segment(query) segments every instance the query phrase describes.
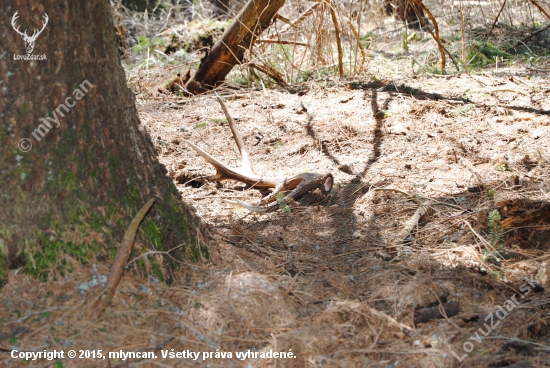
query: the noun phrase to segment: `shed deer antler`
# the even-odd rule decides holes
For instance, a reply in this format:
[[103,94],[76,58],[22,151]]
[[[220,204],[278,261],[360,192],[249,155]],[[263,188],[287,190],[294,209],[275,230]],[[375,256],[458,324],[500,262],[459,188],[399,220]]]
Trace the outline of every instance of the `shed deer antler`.
[[37,38],[42,32],[45,28],[47,24],[49,19],[48,15],[44,12],[44,20],[42,29],[40,31],[34,30],[32,36],[27,35],[27,29],[24,33],[19,31],[19,26],[16,27],[16,20],[19,16],[18,15],[18,11],[12,16],[12,21],[11,23],[14,30],[22,37],[25,42],[26,46],[26,50],[28,54],[31,54],[33,50],[35,42]]
[[326,174],[306,173],[298,174],[288,178],[280,177],[266,177],[260,176],[254,173],[250,156],[232,118],[229,113],[226,106],[219,96],[217,98],[223,110],[242,158],[242,166],[238,169],[232,168],[224,164],[192,143],[187,140],[187,144],[216,169],[217,173],[213,180],[218,181],[231,179],[242,182],[258,189],[274,188],[270,194],[260,200],[259,205],[252,205],[238,200],[225,202],[233,204],[238,204],[252,211],[259,212],[269,212],[277,209],[279,204],[275,200],[279,193],[285,191],[292,191],[283,200],[298,200],[308,192],[314,189],[319,188],[324,194],[328,194],[331,190],[333,185],[333,177],[331,173]]

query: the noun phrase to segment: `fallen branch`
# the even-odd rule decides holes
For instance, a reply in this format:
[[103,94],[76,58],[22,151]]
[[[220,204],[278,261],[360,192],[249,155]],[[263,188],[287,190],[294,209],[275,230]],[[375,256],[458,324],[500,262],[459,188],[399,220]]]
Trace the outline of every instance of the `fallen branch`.
[[294,41],[285,40],[273,39],[259,39],[255,41],[257,42],[255,43],[260,43],[279,44],[284,44],[300,46],[310,46],[306,43]]
[[542,207],[538,209],[529,212],[521,216],[517,216],[511,217],[501,221],[500,225],[502,229],[512,228],[516,227],[531,226],[539,222],[539,221],[546,220],[550,219],[550,204],[547,204]]
[[444,296],[438,297],[438,301],[429,304],[425,307],[416,307],[414,311],[413,321],[415,325],[427,322],[433,319],[440,319],[445,318],[447,319],[454,316],[458,314],[459,310],[459,303],[457,302],[447,301],[447,295],[442,295]]
[[279,33],[281,34],[286,32],[287,31],[292,28],[297,29],[299,24],[307,17],[311,15],[314,11],[321,3],[322,2],[317,2],[311,5],[311,6],[298,16],[296,20],[292,21],[291,23],[287,23],[287,26],[283,27],[280,31]]
[[406,242],[411,233],[426,216],[431,216],[433,213],[433,209],[431,206],[437,202],[431,199],[428,199],[421,203],[415,196],[401,190],[392,188],[377,188],[374,190],[383,191],[392,191],[400,193],[405,195],[415,202],[415,203],[419,204],[419,208],[415,212],[411,218],[406,222],[402,230],[396,234],[395,239],[394,245],[386,246],[387,252],[393,253],[397,251],[397,247],[402,244]]
[[324,194],[328,194],[331,190],[333,185],[333,178],[332,174],[301,173],[288,178],[284,177],[266,177],[255,174],[253,170],[249,154],[244,144],[244,141],[237,129],[234,121],[220,97],[217,98],[225,114],[234,138],[242,158],[242,166],[238,169],[232,168],[224,164],[189,141],[186,141],[188,145],[216,169],[216,175],[211,179],[216,181],[229,180],[234,180],[239,181],[257,189],[264,189],[273,188],[272,192],[261,200],[258,205],[252,205],[238,200],[225,202],[240,205],[252,211],[259,212],[269,212],[278,208],[277,202],[269,204],[274,201],[279,193],[287,191],[291,191],[283,200],[298,200],[308,192],[317,188],[321,190]]
[[406,222],[402,230],[397,234],[397,238],[400,243],[405,243],[407,239],[411,233],[425,217],[433,214],[433,210],[431,207],[433,204],[433,202],[429,200],[423,202],[415,212],[411,218]]
[[446,206],[458,209],[462,211],[465,211],[465,209],[457,205],[445,202],[435,200],[429,197],[421,195],[417,193],[414,194],[414,195],[399,189],[391,188],[375,188],[374,191],[391,191],[399,193],[404,195],[416,203],[420,205],[422,203],[417,199],[420,198],[432,201],[433,203],[434,204]]
[[214,45],[206,58],[201,64],[194,76],[188,81],[185,87],[190,93],[195,94],[203,93],[212,89],[222,82],[234,66],[242,63],[246,51],[250,50],[256,38],[270,25],[272,20],[286,0],[249,0],[244,6],[226,30],[221,38]]
[[106,285],[101,296],[94,305],[92,313],[92,319],[98,319],[111,302],[121,277],[123,271],[126,264],[135,240],[136,233],[141,222],[153,204],[155,200],[151,199],[144,205],[136,215],[127,229],[117,253],[109,274]]
[[275,81],[278,85],[282,87],[286,87],[287,85],[283,75],[278,71],[274,68],[268,65],[261,65],[253,62],[249,62],[248,66],[257,70],[263,73]]

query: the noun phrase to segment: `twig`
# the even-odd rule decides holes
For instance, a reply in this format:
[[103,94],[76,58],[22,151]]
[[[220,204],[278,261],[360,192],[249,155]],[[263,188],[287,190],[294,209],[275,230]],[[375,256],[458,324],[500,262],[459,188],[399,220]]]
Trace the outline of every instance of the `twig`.
[[434,202],[427,200],[420,204],[420,205],[413,215],[405,224],[402,230],[396,236],[400,243],[404,243],[414,229],[426,215],[430,215],[434,212],[431,206]]
[[343,54],[341,41],[340,36],[340,29],[336,13],[333,4],[334,3],[329,0],[325,0],[327,1],[332,20],[333,24],[334,24],[336,41],[337,45],[338,55],[338,60],[339,74],[341,78],[344,74],[343,69]]
[[460,9],[460,17],[461,35],[462,57],[463,64],[465,69],[465,71],[468,75],[468,67],[466,49],[465,29],[464,22],[463,2],[464,1],[460,0],[459,11]]
[[[359,35],[357,31],[351,22],[352,21],[348,21],[348,24],[356,40],[357,45],[361,52],[362,58],[360,66],[358,71],[360,72],[363,70],[363,66],[365,62],[366,58],[366,52],[361,42]],[[357,59],[356,55],[355,57],[355,61]],[[357,68],[355,71],[357,72]]]
[[531,3],[536,7],[537,7],[540,12],[542,12],[550,21],[550,15],[538,4],[533,0],[530,0]]
[[494,249],[491,244],[487,241],[479,234],[478,234],[466,220],[463,220],[463,221],[470,229],[475,236],[479,239],[491,250],[495,253],[502,259],[504,260],[504,259],[497,250]]
[[[429,9],[419,0],[406,0],[409,2],[414,2],[427,13],[434,26],[435,35],[431,30],[421,16],[418,13],[417,16],[418,18],[437,43],[438,48],[442,56],[442,70],[445,70],[446,61],[444,53],[447,53],[457,70],[459,70],[458,64],[457,64],[452,55],[443,45],[440,38],[438,25],[433,15]],[[416,7],[412,7],[414,8],[416,13]]]
[[301,42],[284,40],[272,39],[258,39],[254,42],[258,43],[262,43],[279,44],[284,44],[300,46],[310,46],[306,43]]
[[144,205],[136,215],[129,226],[124,236],[113,263],[105,288],[100,295],[101,296],[94,305],[92,313],[92,318],[95,320],[99,319],[104,310],[109,306],[116,290],[126,263],[134,243],[136,233],[141,222],[153,204],[156,199],[151,199]]
[[135,258],[129,262],[128,262],[124,268],[126,268],[140,259],[145,257],[149,255],[160,254],[167,255],[171,258],[175,260],[170,254],[171,252],[180,248],[186,245],[185,243],[177,246],[173,248],[168,251],[150,251],[143,254]]
[[404,195],[408,197],[416,203],[420,205],[421,204],[417,197],[422,199],[429,200],[433,202],[433,204],[437,204],[446,206],[458,209],[464,211],[465,211],[465,209],[457,205],[452,204],[435,200],[429,197],[418,194],[415,193],[414,195],[404,191],[398,189],[392,188],[375,188],[374,191],[391,191],[399,193]]
[[488,33],[485,41],[485,45],[487,43],[492,32],[499,18],[499,17],[503,10],[506,4],[507,0],[504,0],[504,1],[491,27],[491,28]]
[[305,18],[312,14],[315,9],[322,3],[320,2],[316,2],[307,9],[301,14],[299,15],[297,19],[290,23],[288,25],[281,29],[279,33],[283,33],[287,31],[292,27],[293,28],[297,28],[298,24],[302,22]]
[[[441,60],[442,70],[445,70],[446,64],[446,59],[444,50],[439,34],[439,30],[438,25],[433,15],[429,9],[423,4],[421,0],[407,0],[417,14],[418,20],[422,20],[421,16],[417,12],[415,4],[427,13],[428,16],[432,22],[434,28],[435,36],[425,24],[426,29],[431,33],[436,42],[441,55]],[[411,3],[414,2],[414,4]]]

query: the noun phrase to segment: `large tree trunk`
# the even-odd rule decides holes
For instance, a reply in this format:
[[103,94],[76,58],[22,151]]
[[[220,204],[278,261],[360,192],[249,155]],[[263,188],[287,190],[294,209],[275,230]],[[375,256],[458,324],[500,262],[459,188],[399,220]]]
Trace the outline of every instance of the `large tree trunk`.
[[242,61],[245,53],[250,47],[256,37],[260,35],[269,25],[272,20],[286,0],[249,0],[225,32],[220,40],[218,40],[195,74],[186,85],[186,89],[190,92],[195,94],[205,92],[213,88],[219,82],[223,81],[227,75],[234,66]]
[[[156,202],[142,224],[136,243],[146,250],[167,250],[184,243],[172,256],[206,257],[204,242],[211,239],[190,206],[183,203],[176,188],[166,175],[166,169],[158,162],[152,142],[137,116],[134,96],[127,86],[124,72],[117,53],[117,43],[108,0],[84,0],[61,2],[54,0],[8,0],[3,2],[0,19],[0,86],[0,284],[6,280],[6,267],[25,264],[25,270],[34,275],[46,277],[45,270],[63,271],[63,256],[68,254],[84,262],[92,257],[107,258],[113,255],[127,225],[142,205],[153,197]],[[26,28],[29,36],[43,27],[45,12],[50,20],[37,38],[32,53],[45,56],[47,60],[13,60],[20,55],[28,55],[22,35]],[[168,263],[161,260],[144,265],[161,277],[171,277],[166,272]],[[11,26],[13,15],[18,12],[15,22],[21,35]]]

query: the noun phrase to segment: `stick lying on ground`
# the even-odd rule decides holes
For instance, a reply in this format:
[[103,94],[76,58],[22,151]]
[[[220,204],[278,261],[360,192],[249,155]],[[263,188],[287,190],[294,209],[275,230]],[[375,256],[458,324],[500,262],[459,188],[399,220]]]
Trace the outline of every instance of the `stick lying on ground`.
[[100,297],[96,302],[93,308],[92,317],[94,319],[98,319],[106,308],[110,305],[121,277],[134,243],[136,233],[141,222],[153,204],[155,200],[151,199],[138,212],[129,226],[118,249],[115,259],[111,267],[110,272],[105,288]]
[[331,190],[333,185],[333,177],[331,173],[326,174],[306,173],[298,174],[288,178],[280,177],[266,177],[260,176],[254,173],[250,156],[238,131],[234,122],[221,98],[217,97],[226,117],[242,158],[242,167],[238,169],[231,168],[218,160],[192,143],[187,140],[187,144],[216,169],[217,173],[213,180],[218,181],[226,180],[230,179],[239,181],[258,189],[274,188],[270,194],[260,200],[259,205],[252,205],[238,200],[232,201],[226,201],[227,203],[238,204],[252,211],[259,212],[269,212],[278,209],[278,202],[275,201],[278,193],[285,191],[291,191],[284,199],[285,201],[291,199],[297,201],[309,191],[319,188],[324,194],[328,194]]

